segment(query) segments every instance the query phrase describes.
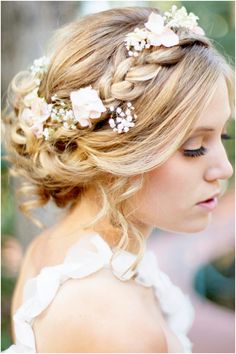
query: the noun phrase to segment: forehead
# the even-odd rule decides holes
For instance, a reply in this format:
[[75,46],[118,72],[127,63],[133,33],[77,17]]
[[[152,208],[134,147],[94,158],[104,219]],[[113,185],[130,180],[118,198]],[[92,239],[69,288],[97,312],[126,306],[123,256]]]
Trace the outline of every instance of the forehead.
[[223,76],[220,76],[217,80],[214,93],[210,101],[201,113],[198,119],[193,128],[197,128],[200,126],[207,126],[218,127],[222,126],[230,116],[231,112],[228,91],[227,87],[226,82]]

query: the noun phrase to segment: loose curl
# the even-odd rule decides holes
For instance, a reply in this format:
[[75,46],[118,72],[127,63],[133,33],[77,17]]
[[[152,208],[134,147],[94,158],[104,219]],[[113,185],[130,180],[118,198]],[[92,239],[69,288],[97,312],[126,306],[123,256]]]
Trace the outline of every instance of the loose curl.
[[187,34],[178,29],[179,45],[169,48],[161,46],[143,50],[138,57],[128,57],[124,42],[125,35],[138,27],[142,28],[152,12],[160,13],[157,9],[135,7],[129,8],[114,9],[87,16],[56,31],[49,47],[50,66],[39,88],[39,93],[49,104],[54,94],[65,100],[69,100],[70,92],[90,85],[99,92],[105,106],[112,105],[116,106],[122,102],[132,101],[138,117],[135,127],[125,134],[115,134],[109,126],[107,113],[103,114],[100,120],[90,128],[66,132],[63,128],[57,130],[52,141],[37,139],[18,119],[23,109],[23,98],[34,86],[29,72],[20,73],[12,81],[8,97],[8,113],[4,116],[6,144],[14,173],[24,177],[30,184],[22,187],[21,192],[31,196],[35,194],[35,199],[22,203],[21,210],[27,214],[33,208],[45,205],[51,198],[58,207],[74,206],[91,186],[95,187],[101,199],[101,210],[89,226],[94,225],[104,217],[108,216],[111,223],[118,231],[120,236],[116,249],[128,249],[130,242],[130,234],[134,235],[132,241],[137,243],[137,259],[132,268],[135,268],[142,256],[144,248],[144,237],[124,212],[125,206],[129,199],[142,188],[147,172],[164,163],[184,142],[200,113],[209,102],[214,92],[215,83],[220,75],[224,75],[228,87],[231,103],[233,99],[233,77],[231,67],[214,48],[210,40],[192,33]]

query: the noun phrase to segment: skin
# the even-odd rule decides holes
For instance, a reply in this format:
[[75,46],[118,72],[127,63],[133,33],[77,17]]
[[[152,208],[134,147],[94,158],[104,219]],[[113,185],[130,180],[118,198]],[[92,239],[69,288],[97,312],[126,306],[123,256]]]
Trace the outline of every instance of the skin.
[[[129,202],[129,208],[135,211],[132,217],[144,236],[148,237],[154,227],[173,232],[190,233],[198,232],[209,226],[213,212],[200,207],[196,204],[207,199],[220,192],[220,181],[229,179],[233,173],[233,169],[229,161],[222,141],[221,134],[225,133],[226,123],[231,113],[226,82],[222,75],[216,82],[216,88],[211,100],[199,117],[194,126],[191,135],[177,151],[162,165],[148,172],[146,181],[143,187]],[[70,236],[76,235],[81,226],[81,220],[88,222],[98,211],[96,202],[94,198],[95,192],[91,190],[83,201],[61,222],[59,235],[68,235],[68,229],[72,231]],[[106,230],[106,240],[112,245],[115,241],[113,231],[107,221],[103,220],[96,230],[102,233]],[[207,149],[205,155],[194,157],[184,156],[184,149],[192,150],[200,148],[202,145]],[[196,128],[203,127],[211,127],[214,131],[207,131],[195,132]]]
[[[220,180],[224,180],[229,179],[232,175],[233,169],[229,161],[221,138],[221,134],[225,133],[225,126],[231,112],[229,103],[227,87],[224,78],[220,77],[217,82],[215,92],[210,102],[206,108],[201,114],[194,126],[191,135],[178,151],[177,151],[161,166],[149,172],[148,180],[144,188],[136,197],[136,202],[140,206],[136,215],[146,226],[151,225],[164,230],[168,230],[174,232],[189,233],[198,232],[206,228],[210,223],[212,216],[212,211],[206,210],[195,204],[208,199],[220,191]],[[196,157],[187,157],[182,154],[185,149],[197,149],[203,146],[208,149],[205,155]],[[215,131],[208,131],[194,132],[197,128],[203,126],[211,127]]]

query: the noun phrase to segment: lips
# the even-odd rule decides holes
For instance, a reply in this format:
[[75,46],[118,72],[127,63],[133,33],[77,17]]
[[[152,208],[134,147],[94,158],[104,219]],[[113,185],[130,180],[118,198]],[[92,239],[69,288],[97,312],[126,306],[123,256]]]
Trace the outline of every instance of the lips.
[[220,193],[218,192],[202,201],[198,203],[197,202],[197,206],[201,208],[201,209],[206,211],[209,212],[213,211],[216,207],[218,203],[218,197]]
[[201,202],[196,205],[208,211],[211,211],[216,208],[216,207],[218,203],[218,199],[215,197],[211,199],[210,199],[207,201]]
[[209,197],[206,199],[197,203],[197,204],[210,202],[211,201],[218,197],[220,193],[218,193],[220,192],[216,193],[210,197]]

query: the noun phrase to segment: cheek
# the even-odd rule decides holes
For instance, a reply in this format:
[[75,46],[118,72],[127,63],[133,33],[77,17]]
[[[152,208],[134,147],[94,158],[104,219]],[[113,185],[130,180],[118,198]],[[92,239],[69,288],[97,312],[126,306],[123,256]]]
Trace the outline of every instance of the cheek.
[[199,167],[197,170],[192,166],[191,161],[186,161],[178,152],[164,164],[149,172],[144,187],[138,196],[138,204],[140,212],[147,218],[153,217],[168,218],[174,215],[180,219],[190,212],[190,208],[196,203],[196,199],[194,195],[197,183],[199,183]]
[[181,162],[177,158],[173,158],[168,160],[164,165],[160,167],[155,169],[149,173],[147,187],[147,194],[156,197],[161,203],[161,204],[173,206],[173,203],[178,200],[179,204],[182,200],[185,193],[188,189],[189,174],[187,170]]
[[146,224],[154,226],[164,230],[176,232],[198,232],[204,229],[209,224],[209,213],[200,212],[196,207],[196,204],[199,199],[198,194],[199,186],[202,182],[202,175],[203,167],[199,160],[192,161],[183,159],[183,157],[176,154],[173,158],[171,158],[163,165],[149,172],[143,188],[138,194],[135,202],[138,220]]

